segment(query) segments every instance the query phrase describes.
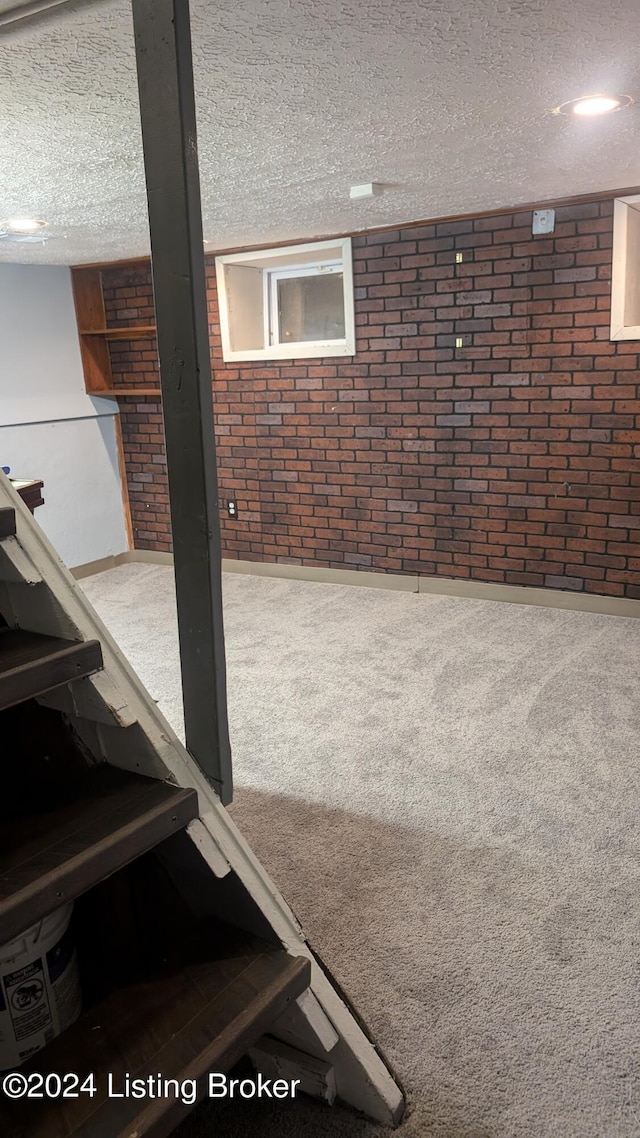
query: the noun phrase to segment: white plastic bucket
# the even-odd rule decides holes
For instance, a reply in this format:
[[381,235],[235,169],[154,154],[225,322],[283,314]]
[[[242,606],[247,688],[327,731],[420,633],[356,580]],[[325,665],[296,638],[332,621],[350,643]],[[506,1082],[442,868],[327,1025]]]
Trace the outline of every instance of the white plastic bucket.
[[69,927],[73,904],[68,904],[0,948],[0,1070],[14,1069],[47,1044],[78,1018],[81,1010],[81,996],[74,942]]

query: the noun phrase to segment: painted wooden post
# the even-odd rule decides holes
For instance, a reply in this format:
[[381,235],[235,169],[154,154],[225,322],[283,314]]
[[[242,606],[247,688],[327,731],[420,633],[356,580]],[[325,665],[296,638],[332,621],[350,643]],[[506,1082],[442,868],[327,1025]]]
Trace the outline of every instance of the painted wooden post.
[[188,0],[132,0],[141,120],[151,242],[152,264],[173,539],[186,739],[186,747],[226,805],[232,798],[231,760],[227,718],[226,679],[221,588],[221,555],[206,291]]

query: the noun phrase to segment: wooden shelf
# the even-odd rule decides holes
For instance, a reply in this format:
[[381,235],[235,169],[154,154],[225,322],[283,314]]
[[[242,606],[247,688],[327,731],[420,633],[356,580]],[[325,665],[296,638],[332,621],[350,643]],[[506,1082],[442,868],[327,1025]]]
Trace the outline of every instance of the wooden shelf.
[[80,330],[80,336],[103,337],[108,340],[149,338],[156,335],[156,325],[146,325],[148,326],[126,327],[117,327]]
[[0,632],[0,710],[42,694],[75,679],[81,678],[101,669],[103,665],[101,648],[98,641],[75,642],[16,629],[2,628]]
[[156,1138],[166,1138],[192,1108],[178,1097],[108,1098],[109,1074],[113,1090],[122,1090],[125,1072],[137,1079],[197,1079],[199,1099],[206,1095],[208,1071],[227,1072],[310,983],[310,961],[305,957],[289,957],[284,951],[239,930],[219,924],[212,936],[193,945],[186,958],[164,962],[148,961],[144,976],[135,975],[102,999],[22,1069],[26,1075],[31,1070],[62,1075],[73,1070],[82,1080],[92,1073],[95,1077],[97,1095],[51,1101],[32,1100],[0,1106],[3,1138]]
[[9,507],[4,507],[0,509],[0,541],[9,537],[15,536],[16,528],[15,512],[13,508]]
[[124,387],[114,387],[92,391],[91,394],[96,397],[104,396],[109,397],[140,396],[148,396],[161,397],[161,388],[128,388]]
[[72,269],[72,282],[80,347],[86,390],[88,394],[96,396],[111,396],[147,394],[159,395],[159,389],[149,392],[134,388],[124,391],[113,387],[113,373],[109,346],[111,341],[149,339],[156,335],[156,324],[132,326],[108,326],[102,286],[102,274],[99,267],[79,267]]
[[147,851],[198,816],[197,792],[128,773],[104,764],[89,771],[72,798],[36,811],[31,810],[3,822],[0,832],[0,925],[5,943],[60,906],[75,898],[107,876]]

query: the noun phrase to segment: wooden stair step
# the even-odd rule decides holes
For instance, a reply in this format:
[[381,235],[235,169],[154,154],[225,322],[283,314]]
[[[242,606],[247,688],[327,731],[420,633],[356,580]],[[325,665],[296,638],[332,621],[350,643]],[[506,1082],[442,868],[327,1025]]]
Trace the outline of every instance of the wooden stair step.
[[164,782],[135,775],[104,764],[92,770],[87,769],[87,777],[74,793],[63,801],[40,810],[27,809],[16,817],[11,817],[0,825],[0,926],[3,944],[45,916],[184,827],[199,814],[195,790],[176,787]]
[[0,541],[11,536],[15,536],[16,532],[16,522],[14,509],[10,507],[2,507],[0,510]]
[[1,628],[0,633],[0,710],[42,694],[69,681],[89,675],[103,668],[101,646],[97,640],[77,642],[17,629]]
[[110,1074],[112,1090],[123,1090],[125,1072],[136,1079],[196,1079],[199,1099],[207,1094],[208,1072],[227,1072],[272,1025],[292,1001],[310,986],[310,961],[305,957],[293,957],[247,934],[227,927],[228,931],[209,960],[200,959],[131,983],[107,996],[22,1069],[63,1075],[72,1070],[83,1080],[89,1074],[95,1075],[97,1095],[47,1102],[29,1100],[0,1110],[3,1138],[133,1138],[166,1138],[193,1107],[177,1097],[136,1099],[108,1097]]

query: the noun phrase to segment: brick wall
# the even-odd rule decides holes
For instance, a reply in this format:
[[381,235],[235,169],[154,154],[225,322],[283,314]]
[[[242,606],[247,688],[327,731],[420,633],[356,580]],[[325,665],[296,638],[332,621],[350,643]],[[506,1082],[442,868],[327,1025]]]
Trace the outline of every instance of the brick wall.
[[[355,358],[225,365],[221,357],[213,257],[207,270],[221,498],[236,497],[241,514],[233,523],[221,512],[225,556],[450,577],[640,597],[640,459],[638,342],[609,342],[612,201],[560,207],[553,236],[531,237],[531,212],[393,230],[354,238],[357,350]],[[125,397],[120,404],[136,545],[149,550],[171,548],[160,405],[155,398]],[[113,321],[146,319],[151,303],[147,270],[105,271],[107,305]],[[114,370],[123,382],[158,386],[155,353],[148,343],[114,345]]]

